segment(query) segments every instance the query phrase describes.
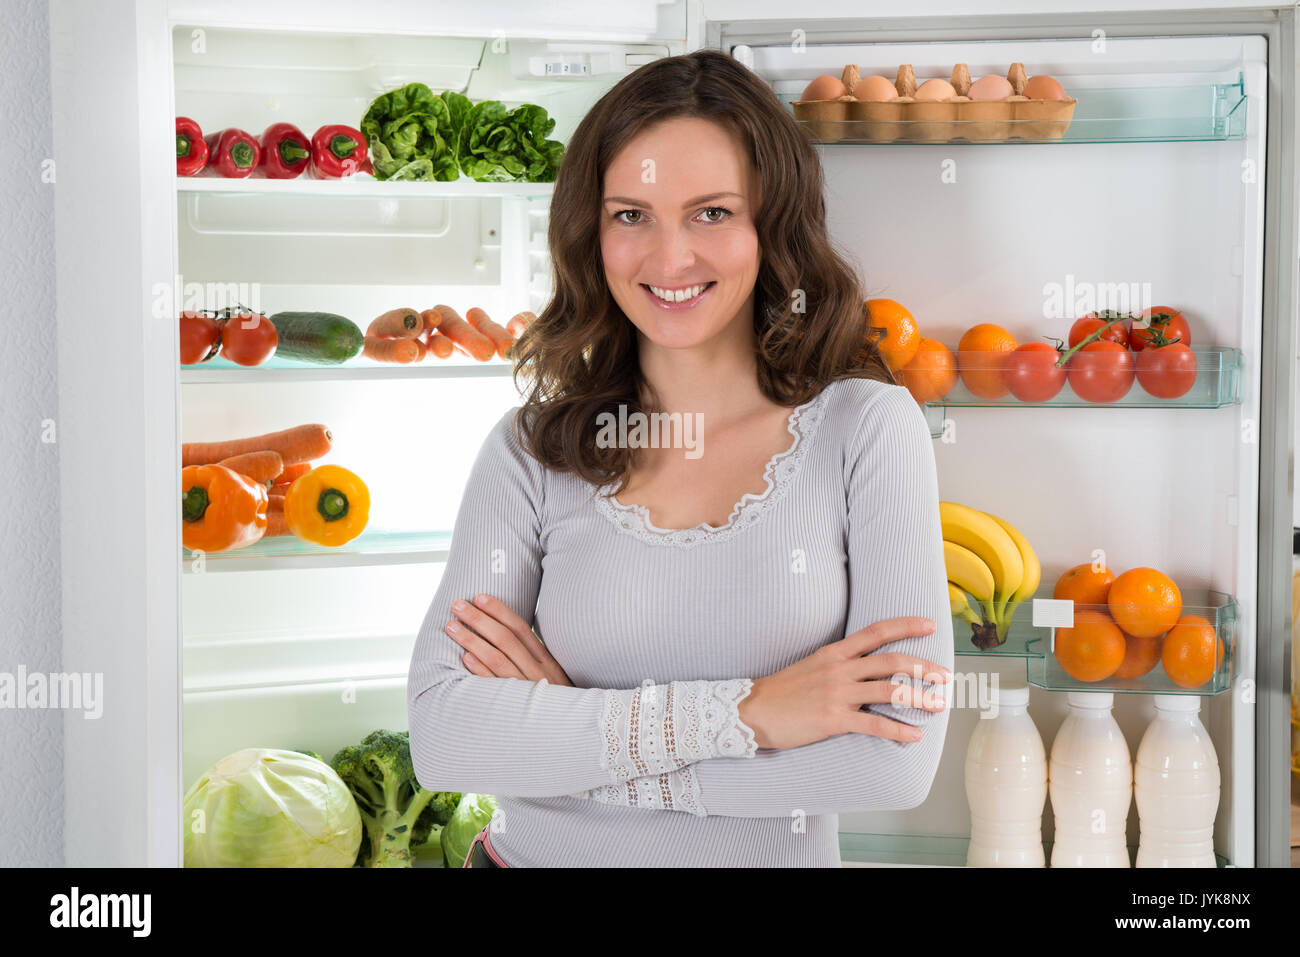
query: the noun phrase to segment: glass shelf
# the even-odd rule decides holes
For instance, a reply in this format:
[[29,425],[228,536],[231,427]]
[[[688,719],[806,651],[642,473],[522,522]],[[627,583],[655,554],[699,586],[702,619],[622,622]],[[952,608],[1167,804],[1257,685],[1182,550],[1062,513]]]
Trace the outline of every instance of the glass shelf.
[[177,177],[174,183],[178,194],[203,193],[343,196],[381,198],[421,197],[426,198],[470,198],[503,197],[548,198],[553,194],[554,183],[505,182],[480,182],[464,177],[450,182],[378,180],[367,174],[360,173],[337,179],[316,179],[303,177],[282,180],[261,178]]
[[[881,834],[841,831],[839,837],[841,858],[844,863],[865,863],[887,865],[934,866],[965,867],[969,841],[968,837],[916,835]],[[1220,868],[1230,866],[1229,859],[1215,852],[1216,864]],[[1050,863],[1053,841],[1044,841],[1045,860]],[[1135,862],[1138,850],[1137,845],[1128,845],[1130,860]]]
[[[881,145],[933,144],[937,143],[1010,144],[1218,141],[1243,139],[1246,125],[1246,99],[1242,77],[1233,82],[1118,88],[1073,88],[1068,77],[1060,76],[1066,91],[1076,102],[1071,116],[1066,110],[1060,120],[1021,118],[1017,103],[1008,103],[1006,115],[995,119],[958,119],[960,107],[985,104],[953,103],[947,117],[934,118],[934,107],[947,105],[914,102],[871,104],[884,118],[851,119],[850,108],[857,104],[837,100],[814,119],[798,119],[818,144]],[[780,99],[789,106],[798,99],[798,94],[781,94]],[[921,119],[910,107],[919,106],[932,111]]]
[[514,363],[497,358],[482,363],[458,354],[444,360],[433,356],[413,363],[378,362],[359,355],[341,364],[327,365],[290,360],[272,356],[267,362],[251,367],[238,365],[218,356],[199,364],[179,366],[181,384],[242,383],[417,378],[511,377]]
[[[341,567],[446,561],[450,552],[451,531],[396,531],[368,530],[346,545],[335,547],[317,545],[289,535],[264,538],[246,547],[205,555],[203,572],[215,572]],[[197,573],[195,555],[182,546],[181,559],[183,573]]]
[[[1217,591],[1184,589],[1181,615],[1201,616],[1213,626],[1223,649],[1223,655],[1209,681],[1199,687],[1187,688],[1175,684],[1166,673],[1158,658],[1146,674],[1133,678],[1109,678],[1098,681],[1082,681],[1067,675],[1058,662],[1052,647],[1052,629],[1033,625],[1033,599],[1024,601],[1015,610],[1003,644],[983,650],[973,644],[973,626],[959,618],[953,617],[955,654],[961,656],[1024,658],[1026,667],[1026,679],[1030,685],[1049,691],[1086,691],[1119,693],[1216,695],[1231,688],[1236,656],[1239,609],[1232,596]],[[1076,604],[1075,613],[1086,610],[1108,613],[1106,606]],[[1036,598],[1050,597],[1050,592]]]

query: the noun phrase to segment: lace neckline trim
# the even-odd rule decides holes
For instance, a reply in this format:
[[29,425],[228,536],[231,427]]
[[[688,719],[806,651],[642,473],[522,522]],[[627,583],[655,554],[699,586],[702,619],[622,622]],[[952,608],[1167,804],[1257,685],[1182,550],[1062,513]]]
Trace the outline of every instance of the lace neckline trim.
[[620,503],[612,496],[617,483],[599,486],[595,505],[623,531],[651,544],[685,547],[728,538],[753,524],[782,497],[800,468],[808,448],[821,420],[832,382],[811,400],[794,408],[789,415],[787,428],[793,439],[791,446],[771,457],[764,470],[765,489],[759,493],[745,493],[733,508],[726,523],[721,526],[711,526],[706,521],[687,529],[664,529],[652,523],[647,506]]

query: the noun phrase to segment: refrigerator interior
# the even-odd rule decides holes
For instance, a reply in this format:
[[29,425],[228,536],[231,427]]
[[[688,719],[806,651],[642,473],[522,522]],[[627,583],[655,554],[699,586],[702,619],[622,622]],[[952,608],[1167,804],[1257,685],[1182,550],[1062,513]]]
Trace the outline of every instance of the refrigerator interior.
[[[1238,602],[1236,681],[1253,674],[1258,458],[1250,423],[1258,423],[1263,235],[1265,53],[1259,37],[1111,39],[1102,58],[1084,40],[815,46],[795,56],[783,43],[748,47],[752,67],[782,95],[795,98],[812,77],[857,62],[864,76],[912,62],[918,78],[950,75],[953,63],[968,62],[972,79],[1022,60],[1030,74],[1054,74],[1070,92],[1244,83],[1247,132],[1240,139],[1050,144],[822,145],[830,225],[837,244],[857,265],[870,295],[898,299],[916,316],[923,334],[954,346],[963,331],[981,321],[1004,325],[1023,343],[1043,335],[1064,337],[1074,317],[1044,318],[1048,284],[1149,283],[1150,303],[1174,305],[1188,317],[1194,344],[1232,347],[1244,355],[1239,403],[1213,409],[960,408],[947,411],[951,432],[934,440],[941,497],[1005,516],[1025,533],[1043,560],[1043,597],[1063,571],[1103,551],[1111,569],[1154,566],[1191,591],[1214,588]],[[182,441],[221,439],[321,421],[335,434],[329,461],[359,473],[372,491],[368,550],[182,562],[183,786],[224,755],[244,747],[310,748],[326,756],[379,727],[406,728],[404,678],[415,633],[434,591],[461,490],[483,435],[519,397],[502,359],[481,365],[457,356],[433,374],[206,370],[181,374]],[[545,244],[547,188],[469,189],[462,195],[414,184],[291,184],[196,182],[178,184],[178,267],[185,283],[254,283],[259,311],[318,310],[342,314],[360,325],[393,307],[480,306],[498,320],[545,303],[550,279]],[[272,122],[291,120],[308,133],[324,123],[357,123],[373,96],[407,81],[546,108],[563,143],[585,111],[622,73],[559,78],[522,76],[539,45],[516,41],[495,53],[491,39],[321,35],[207,29],[201,54],[184,25],[174,30],[175,110],[211,130],[234,125],[256,134]],[[979,711],[955,709],[942,763],[928,800],[914,811],[841,814],[841,832],[865,836],[866,856],[945,862],[970,831],[963,777],[965,749]],[[1201,717],[1213,738],[1223,775],[1215,851],[1238,866],[1253,861],[1254,767],[1252,709],[1234,692],[1203,698]],[[1115,714],[1133,754],[1154,711],[1149,694],[1116,694]],[[1048,748],[1066,711],[1065,694],[1034,688],[1029,710]],[[1022,658],[962,656],[957,670],[1024,679]],[[954,626],[959,651],[970,650],[966,627]],[[1130,810],[1129,844],[1138,843],[1136,807]],[[1053,833],[1049,802],[1043,834]]]

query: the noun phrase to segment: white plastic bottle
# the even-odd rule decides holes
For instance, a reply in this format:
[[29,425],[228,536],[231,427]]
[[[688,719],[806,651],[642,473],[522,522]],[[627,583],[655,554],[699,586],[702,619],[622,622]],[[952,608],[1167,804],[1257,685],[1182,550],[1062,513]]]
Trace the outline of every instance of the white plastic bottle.
[[1051,867],[1130,867],[1130,860],[1126,840],[1126,825],[1132,794],[1132,768],[1129,748],[1112,714],[1113,693],[1072,692],[1067,695],[1070,711],[1053,740],[1049,765],[1049,792],[1055,820],[1055,832],[1051,860]]
[[1212,835],[1220,796],[1220,771],[1214,745],[1199,719],[1200,697],[1193,695],[1154,695],[1156,717],[1146,731],[1138,749],[1135,764],[1135,795],[1140,821],[1140,840],[1136,867],[1216,867]]
[[971,813],[971,836],[967,859],[967,866],[1002,867],[1044,867],[1045,861],[1041,835],[1042,816],[1047,794],[1047,763],[1041,738],[1027,711],[1030,690],[1024,685],[1010,687],[1003,685],[993,691],[998,716],[979,719],[968,746],[965,768],[965,786]]

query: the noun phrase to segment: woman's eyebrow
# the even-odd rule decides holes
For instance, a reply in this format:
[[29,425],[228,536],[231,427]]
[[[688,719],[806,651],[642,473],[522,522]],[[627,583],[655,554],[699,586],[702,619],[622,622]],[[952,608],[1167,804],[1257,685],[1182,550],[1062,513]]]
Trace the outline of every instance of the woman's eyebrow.
[[[745,198],[741,194],[730,191],[724,191],[703,195],[684,202],[682,207],[685,208],[725,196],[733,196],[741,199]],[[648,204],[632,198],[617,196],[608,196],[604,198],[604,203],[618,203],[648,209],[653,208]]]

